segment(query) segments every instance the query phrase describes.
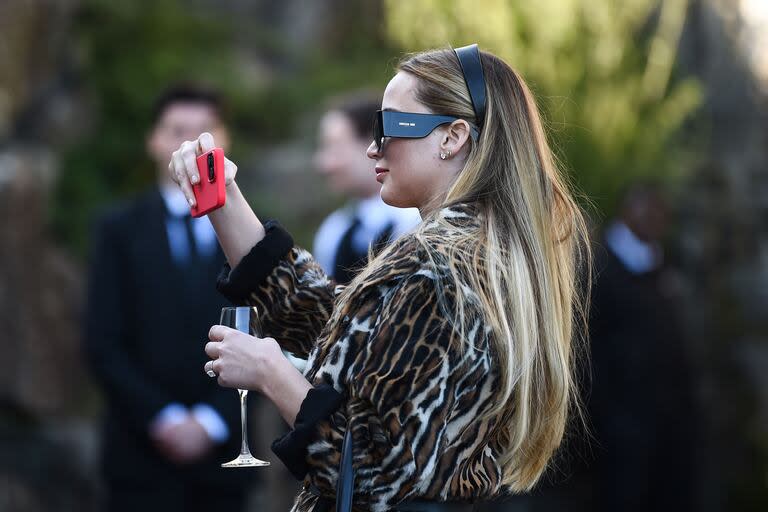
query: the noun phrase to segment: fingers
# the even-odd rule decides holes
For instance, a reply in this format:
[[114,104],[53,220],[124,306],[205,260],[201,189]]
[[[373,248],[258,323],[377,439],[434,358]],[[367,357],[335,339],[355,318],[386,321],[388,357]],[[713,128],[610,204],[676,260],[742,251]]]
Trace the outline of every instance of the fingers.
[[196,152],[197,144],[193,142],[187,141],[182,144],[180,150],[180,154],[183,161],[183,170],[190,183],[195,184],[199,183],[199,174],[196,160],[197,154]]
[[205,346],[205,352],[210,358],[215,360],[219,358],[221,353],[221,343],[217,341],[210,341]]
[[203,132],[198,138],[198,143],[197,148],[199,152],[198,155],[206,152],[210,150],[215,148],[214,138],[211,134],[207,132]]
[[213,361],[212,361],[210,366],[212,371],[213,371],[217,378],[217,382],[219,386],[226,387],[233,387],[229,381],[228,377],[221,374],[223,369],[221,361],[218,359]]
[[[187,141],[183,142],[178,150],[172,154],[171,162],[169,164],[169,172],[173,180],[178,184],[191,208],[196,205],[196,201],[192,186],[198,184],[200,181],[199,171],[197,167],[197,156],[214,148],[215,146],[214,138],[210,133],[204,132],[194,141]],[[231,167],[229,171],[230,178],[229,183],[233,179],[237,169],[230,161]],[[230,166],[225,167],[225,180],[227,175],[227,171]]]
[[208,338],[212,341],[222,341],[227,334],[233,331],[238,332],[233,329],[222,325],[215,325],[210,328]]
[[194,206],[196,203],[194,194],[192,190],[186,170],[186,164],[183,155],[182,150],[184,146],[182,144],[182,148],[173,153],[169,169],[172,179],[178,184],[186,199],[190,207]]
[[185,197],[190,207],[194,207],[196,205],[196,201],[194,193],[192,189],[191,185],[185,176],[179,183],[179,186]]
[[171,156],[171,160],[168,167],[169,171],[169,175],[174,182],[178,184],[183,180],[184,174],[179,171],[184,168],[183,160],[181,156],[180,150],[178,150],[173,152]]
[[236,164],[227,158],[225,158],[225,185],[229,185],[234,181],[238,168]]

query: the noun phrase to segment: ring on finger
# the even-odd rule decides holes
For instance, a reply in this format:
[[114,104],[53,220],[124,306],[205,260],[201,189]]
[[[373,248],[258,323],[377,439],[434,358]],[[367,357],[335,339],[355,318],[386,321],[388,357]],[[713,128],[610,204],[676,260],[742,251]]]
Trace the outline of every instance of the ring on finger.
[[218,377],[217,376],[217,375],[213,369],[213,362],[212,360],[207,362],[205,366],[205,370],[208,376],[212,378]]

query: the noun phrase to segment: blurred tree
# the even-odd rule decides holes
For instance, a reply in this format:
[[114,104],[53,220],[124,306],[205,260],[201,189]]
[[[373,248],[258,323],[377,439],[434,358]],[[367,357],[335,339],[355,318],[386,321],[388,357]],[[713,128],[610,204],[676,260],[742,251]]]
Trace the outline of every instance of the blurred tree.
[[170,83],[181,80],[195,80],[221,88],[229,94],[235,103],[245,101],[247,91],[232,86],[237,83],[232,58],[224,51],[229,37],[222,20],[211,14],[204,15],[182,7],[177,0],[158,0],[151,2],[111,2],[107,0],[88,0],[83,2],[75,20],[74,29],[80,86],[91,104],[83,114],[83,122],[90,124],[86,138],[65,151],[52,214],[53,228],[58,237],[79,252],[84,251],[88,221],[95,207],[138,190],[155,179],[155,172],[144,151],[144,138],[150,125],[152,103],[159,92]]
[[[261,211],[278,216],[293,229],[301,241],[310,240],[315,226],[292,207],[281,189],[286,183],[267,181],[277,173],[269,168],[272,147],[296,136],[296,121],[307,113],[317,113],[324,98],[340,91],[363,86],[382,87],[391,71],[390,63],[396,51],[381,31],[381,1],[325,0],[314,9],[323,15],[317,19],[297,1],[277,5],[269,2],[219,3],[215,0],[157,0],[150,2],[113,2],[109,0],[82,0],[73,24],[75,77],[88,106],[82,113],[79,141],[65,149],[51,213],[52,229],[60,241],[82,257],[87,247],[88,222],[96,208],[137,191],[153,181],[155,173],[144,151],[144,138],[149,126],[152,103],[159,91],[173,81],[200,81],[221,89],[227,98],[235,138],[232,153],[237,161],[253,165],[255,160],[265,181],[258,181],[259,188],[248,191],[251,200]],[[293,37],[292,30],[311,24],[309,35]],[[305,161],[300,172],[309,172]],[[309,134],[302,132],[304,146]],[[320,218],[316,211],[311,218]]]
[[561,157],[575,171],[578,184],[602,212],[610,212],[615,196],[624,185],[639,178],[657,177],[665,179],[678,175],[684,167],[685,154],[675,143],[686,120],[700,104],[702,94],[696,80],[674,76],[674,66],[679,37],[686,17],[687,0],[625,0],[540,0],[536,2],[518,2],[511,0],[427,0],[420,2],[401,2],[385,0],[387,30],[392,40],[408,50],[445,46],[457,47],[476,42],[484,49],[497,54],[522,73],[536,94]]

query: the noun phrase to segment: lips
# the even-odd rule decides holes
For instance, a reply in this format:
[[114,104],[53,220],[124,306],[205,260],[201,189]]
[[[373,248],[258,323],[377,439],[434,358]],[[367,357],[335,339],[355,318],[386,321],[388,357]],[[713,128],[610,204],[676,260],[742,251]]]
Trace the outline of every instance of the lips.
[[376,175],[376,179],[379,183],[383,181],[383,177],[386,173],[390,172],[386,169],[378,167],[375,168]]

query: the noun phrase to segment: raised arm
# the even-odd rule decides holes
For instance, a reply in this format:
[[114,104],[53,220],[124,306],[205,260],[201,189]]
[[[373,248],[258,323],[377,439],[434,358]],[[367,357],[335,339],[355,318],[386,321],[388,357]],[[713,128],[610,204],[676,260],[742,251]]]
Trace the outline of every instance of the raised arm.
[[[333,309],[335,285],[324,273],[308,252],[294,247],[291,236],[274,222],[262,224],[248,204],[235,182],[237,167],[231,160],[225,158],[226,205],[208,214],[229,264],[219,279],[218,288],[232,303],[258,306],[265,334],[277,338],[285,349],[300,357],[307,357]],[[195,157],[215,147],[213,136],[205,132],[194,141],[185,141],[173,155],[169,167],[169,173],[185,195],[190,206],[196,204],[192,186],[200,180]]]
[[[223,251],[230,265],[235,268],[244,256],[266,235],[264,227],[245,199],[235,181],[237,166],[229,159],[225,158],[226,201],[224,206],[212,212],[208,216],[212,223]],[[197,203],[191,185],[198,183],[200,178],[196,162],[196,157],[216,147],[214,139],[210,133],[204,132],[194,141],[186,141],[173,153],[169,168],[170,176],[179,186],[191,207]]]

